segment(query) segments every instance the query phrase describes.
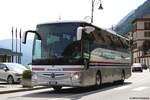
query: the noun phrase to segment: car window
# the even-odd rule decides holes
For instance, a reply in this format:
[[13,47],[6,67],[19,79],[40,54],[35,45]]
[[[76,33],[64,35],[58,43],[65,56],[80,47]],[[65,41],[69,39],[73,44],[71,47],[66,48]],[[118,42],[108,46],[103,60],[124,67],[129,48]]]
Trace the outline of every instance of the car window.
[[0,65],[0,69],[4,69],[6,66],[7,65],[1,64]]
[[10,69],[11,70],[17,69],[26,70],[26,69],[23,65],[17,64],[7,64],[7,65]]

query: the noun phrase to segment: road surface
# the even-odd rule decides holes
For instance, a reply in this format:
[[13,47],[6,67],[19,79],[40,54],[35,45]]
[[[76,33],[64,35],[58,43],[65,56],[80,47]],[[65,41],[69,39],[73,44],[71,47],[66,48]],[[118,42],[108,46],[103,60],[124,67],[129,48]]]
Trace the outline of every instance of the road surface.
[[0,100],[150,100],[150,74],[149,70],[142,72],[133,73],[131,78],[130,78],[126,80],[124,85],[118,84],[105,84],[102,88],[98,89],[92,88],[94,87],[84,88],[63,88],[63,90],[59,92],[54,91],[52,88],[38,90],[32,91],[21,92],[5,94],[0,94]]

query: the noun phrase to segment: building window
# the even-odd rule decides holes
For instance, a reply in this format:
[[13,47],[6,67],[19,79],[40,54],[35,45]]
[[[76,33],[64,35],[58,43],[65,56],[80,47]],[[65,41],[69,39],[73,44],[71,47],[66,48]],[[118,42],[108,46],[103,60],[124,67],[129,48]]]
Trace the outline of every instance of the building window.
[[134,32],[133,35],[133,39],[136,40],[137,38],[137,32]]
[[144,36],[146,37],[150,37],[150,32],[144,32]]
[[150,54],[150,40],[147,40],[143,42],[143,47],[144,55],[149,54]]
[[150,22],[145,22],[144,25],[144,29],[146,30],[150,30]]
[[136,49],[137,47],[137,43],[135,43],[132,45],[132,49]]

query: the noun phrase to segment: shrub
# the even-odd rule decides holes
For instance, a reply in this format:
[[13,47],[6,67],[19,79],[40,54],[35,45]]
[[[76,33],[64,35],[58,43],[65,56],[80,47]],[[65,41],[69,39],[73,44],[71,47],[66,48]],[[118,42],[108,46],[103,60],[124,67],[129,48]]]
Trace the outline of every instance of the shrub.
[[25,70],[23,73],[22,78],[25,79],[31,79],[32,75],[32,71],[30,70]]

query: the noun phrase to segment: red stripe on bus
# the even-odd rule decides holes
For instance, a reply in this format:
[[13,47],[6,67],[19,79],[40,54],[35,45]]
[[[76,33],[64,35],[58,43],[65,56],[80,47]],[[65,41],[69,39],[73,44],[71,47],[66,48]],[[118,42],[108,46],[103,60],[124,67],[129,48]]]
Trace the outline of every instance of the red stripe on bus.
[[83,68],[63,68],[63,71],[79,71]]
[[44,71],[44,68],[32,68],[32,70],[37,71]]
[[107,64],[128,64],[130,63],[126,63],[116,62],[112,62],[100,61],[90,61],[90,63],[94,63]]

